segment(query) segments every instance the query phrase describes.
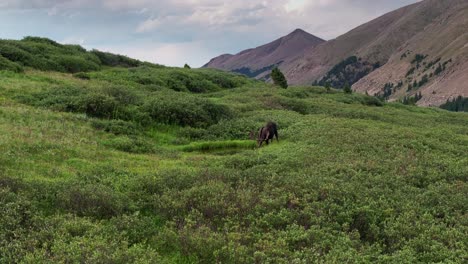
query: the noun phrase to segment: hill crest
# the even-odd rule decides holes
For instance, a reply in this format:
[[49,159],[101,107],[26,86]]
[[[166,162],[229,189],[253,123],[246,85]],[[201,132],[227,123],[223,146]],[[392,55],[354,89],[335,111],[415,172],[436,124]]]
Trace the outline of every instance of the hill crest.
[[266,73],[274,67],[280,65],[288,58],[300,53],[309,48],[325,42],[326,41],[306,32],[301,29],[297,29],[289,34],[274,41],[264,45],[251,49],[244,50],[234,55],[230,54],[224,54],[211,60],[205,65],[202,67],[211,68],[215,68],[242,73],[250,77],[260,78],[265,77]]

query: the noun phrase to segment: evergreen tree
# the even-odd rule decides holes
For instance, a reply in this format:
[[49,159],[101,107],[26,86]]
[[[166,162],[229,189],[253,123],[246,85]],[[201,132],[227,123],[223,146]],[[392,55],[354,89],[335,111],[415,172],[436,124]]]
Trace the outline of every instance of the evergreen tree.
[[443,72],[443,69],[441,64],[439,63],[437,68],[436,69],[434,73],[434,75],[438,75]]
[[459,97],[455,98],[452,100],[449,99],[445,104],[440,107],[443,109],[445,109],[450,111],[461,112],[468,112],[468,98],[465,98],[461,96],[457,96]]
[[407,91],[411,91],[413,87],[411,82],[410,84],[409,82],[408,86]]
[[186,69],[191,69],[191,67],[187,64],[185,64],[184,67]]
[[331,90],[331,87],[330,82],[327,82],[326,81],[325,86],[327,92],[328,94]]
[[347,83],[345,84],[343,89],[345,93],[350,94],[352,93],[352,90],[350,85],[348,84],[350,83]]
[[271,75],[272,79],[274,83],[274,84],[286,89],[287,87],[288,89],[288,84],[286,79],[284,75],[278,68],[279,67],[276,67],[272,70]]
[[406,95],[401,102],[406,105],[408,105],[408,98]]
[[420,91],[419,94],[415,95],[418,97],[416,97],[416,101],[418,101],[422,99],[422,94]]

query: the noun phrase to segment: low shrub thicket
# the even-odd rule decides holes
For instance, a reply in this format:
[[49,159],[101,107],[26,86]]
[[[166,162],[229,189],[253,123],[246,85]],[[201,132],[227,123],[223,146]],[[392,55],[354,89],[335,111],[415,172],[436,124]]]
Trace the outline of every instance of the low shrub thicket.
[[93,184],[94,185],[85,185],[77,183],[73,183],[63,189],[58,195],[58,201],[60,208],[68,212],[73,213],[79,216],[85,216],[97,218],[99,219],[110,218],[114,216],[120,215],[125,212],[128,208],[127,200],[123,197],[117,194],[111,189],[105,186]]
[[0,70],[4,70],[11,71],[19,73],[19,72],[23,72],[23,67],[16,63],[11,61],[0,55]]
[[[467,167],[466,149],[468,120],[463,113],[454,113],[432,108],[420,108],[391,103],[382,104],[374,98],[315,87],[291,87],[286,90],[219,71],[160,68],[147,65],[129,69],[119,68],[87,73],[91,80],[80,81],[68,74],[28,71],[24,74],[0,70],[0,255],[0,262],[11,263],[321,263],[460,263],[466,255]],[[255,141],[248,140],[249,130],[257,130],[270,120],[278,124],[280,141],[258,149],[254,148]],[[190,92],[186,83],[196,83],[199,78],[212,82],[216,89]],[[30,47],[49,49],[61,45],[42,39],[29,39]],[[167,86],[168,77],[177,79],[187,91],[177,92]],[[83,52],[78,46],[67,46],[70,52]]]
[[183,126],[204,127],[214,124],[223,119],[232,117],[232,113],[228,107],[223,105],[214,103],[207,99],[195,97],[185,93],[165,92],[155,93],[153,98],[146,103],[143,107],[144,111],[149,113],[149,116],[154,120],[160,123],[167,124],[171,124]]

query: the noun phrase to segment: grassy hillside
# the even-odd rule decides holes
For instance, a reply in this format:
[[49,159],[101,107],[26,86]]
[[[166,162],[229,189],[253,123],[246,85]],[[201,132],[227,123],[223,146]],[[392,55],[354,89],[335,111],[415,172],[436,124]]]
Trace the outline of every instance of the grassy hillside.
[[73,73],[78,72],[96,71],[106,66],[134,67],[143,65],[156,66],[123,56],[102,52],[95,50],[89,52],[79,45],[63,45],[47,38],[33,37],[26,37],[21,40],[4,40],[0,39],[0,70],[5,70],[21,72],[27,67],[45,71],[53,71]]
[[[415,263],[444,262],[461,263],[467,258],[468,210],[467,185],[468,159],[468,118],[467,114],[393,104],[383,104],[375,98],[315,87],[292,87],[285,90],[238,76],[211,70],[191,70],[139,65],[133,68],[100,66],[101,70],[76,74],[38,71],[22,64],[25,72],[0,71],[0,262],[48,263],[52,262],[121,263]],[[247,140],[249,132],[270,120],[279,124],[280,141],[257,150],[253,141]]]

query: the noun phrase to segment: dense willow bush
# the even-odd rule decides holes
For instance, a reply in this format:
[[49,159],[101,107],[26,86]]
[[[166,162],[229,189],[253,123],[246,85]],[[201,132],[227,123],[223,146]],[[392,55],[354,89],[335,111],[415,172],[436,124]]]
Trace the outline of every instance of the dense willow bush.
[[18,64],[11,61],[7,59],[0,55],[0,70],[4,70],[16,72],[21,72],[23,71],[23,67]]
[[229,118],[232,114],[230,110],[227,106],[216,104],[206,99],[194,97],[189,94],[170,92],[163,92],[154,94],[154,98],[150,100],[145,104],[144,108],[151,118],[156,121],[165,124],[171,124],[183,126],[204,127],[214,124],[223,119]]

